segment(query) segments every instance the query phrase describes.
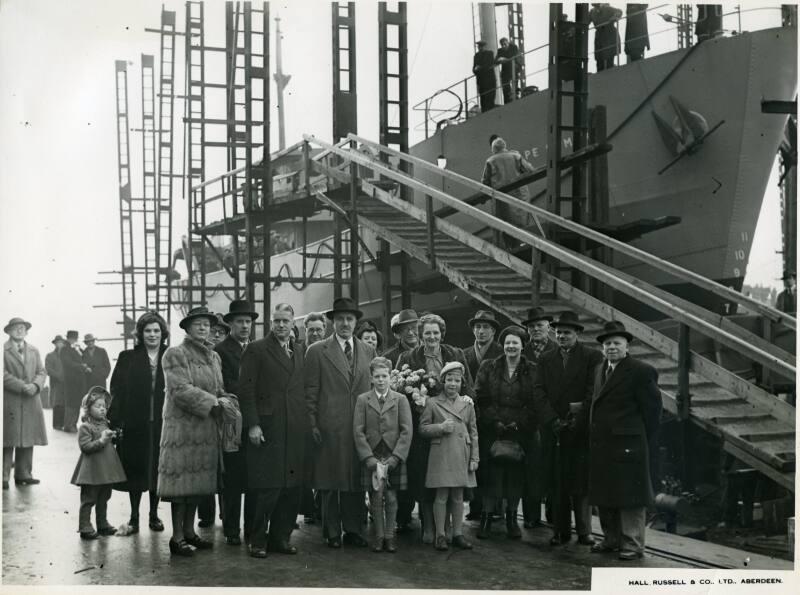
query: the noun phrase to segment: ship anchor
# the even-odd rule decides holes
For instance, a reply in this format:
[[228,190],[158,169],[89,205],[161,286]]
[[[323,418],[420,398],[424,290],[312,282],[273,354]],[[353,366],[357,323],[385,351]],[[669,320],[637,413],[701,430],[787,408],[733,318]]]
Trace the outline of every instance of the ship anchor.
[[706,139],[726,122],[722,120],[710,128],[705,118],[699,113],[688,109],[672,96],[669,96],[670,102],[676,114],[676,125],[671,125],[653,111],[652,113],[664,143],[675,157],[658,172],[660,176],[684,157],[696,153],[700,148]]

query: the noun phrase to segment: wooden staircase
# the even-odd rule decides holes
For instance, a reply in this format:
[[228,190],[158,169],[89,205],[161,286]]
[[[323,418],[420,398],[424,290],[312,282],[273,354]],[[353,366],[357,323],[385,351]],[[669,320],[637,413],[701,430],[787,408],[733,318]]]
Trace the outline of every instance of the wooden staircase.
[[[433,263],[433,268],[455,285],[492,309],[519,323],[523,320],[531,302],[532,276],[523,274],[530,266],[478,238],[459,234],[457,228],[448,224],[449,234],[438,229],[433,232],[434,259],[429,253],[428,227],[424,221],[424,211],[411,205],[395,207],[373,198],[384,191],[364,182],[363,187],[374,195],[360,194],[356,206],[358,223],[398,249],[423,262]],[[794,492],[795,450],[794,408],[693,352],[693,370],[688,377],[691,400],[690,417],[695,424],[724,440],[725,449],[790,490]],[[585,326],[584,339],[591,342],[601,332],[604,320],[620,319],[638,340],[632,346],[632,354],[657,368],[665,408],[673,413],[677,411],[678,374],[677,349],[673,340],[565,283],[543,274],[543,284],[551,291],[542,294],[541,306],[552,314],[569,308],[578,312]],[[338,199],[341,209],[349,209],[349,200]]]

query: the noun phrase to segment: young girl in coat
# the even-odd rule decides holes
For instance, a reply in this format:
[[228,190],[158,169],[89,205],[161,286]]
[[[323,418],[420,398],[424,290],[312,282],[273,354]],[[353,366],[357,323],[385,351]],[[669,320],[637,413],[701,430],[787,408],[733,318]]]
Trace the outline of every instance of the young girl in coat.
[[[78,432],[78,440],[81,453],[70,483],[80,486],[79,532],[82,539],[95,539],[100,535],[112,535],[117,531],[106,519],[107,503],[111,495],[113,484],[127,480],[116,451],[112,446],[112,439],[117,434],[110,429],[106,415],[112,396],[102,387],[94,385],[82,399],[82,423]],[[94,505],[97,531],[91,525],[91,510]]]
[[370,506],[375,534],[372,551],[396,553],[395,526],[398,507],[397,490],[407,489],[406,461],[412,438],[412,419],[410,406],[407,397],[389,389],[391,361],[382,357],[375,357],[370,364],[373,389],[358,396],[355,407],[353,427],[356,452],[363,465],[362,472],[362,487],[369,492]]
[[425,486],[436,489],[433,511],[436,530],[435,548],[443,551],[449,549],[445,533],[445,519],[449,508],[452,512],[453,535],[452,544],[461,549],[471,549],[472,545],[463,537],[463,488],[476,486],[475,472],[479,461],[478,439],[475,410],[471,400],[459,395],[465,370],[463,364],[454,361],[445,365],[439,374],[444,388],[442,395],[428,399],[420,420],[420,432],[422,436],[430,439],[430,451]]

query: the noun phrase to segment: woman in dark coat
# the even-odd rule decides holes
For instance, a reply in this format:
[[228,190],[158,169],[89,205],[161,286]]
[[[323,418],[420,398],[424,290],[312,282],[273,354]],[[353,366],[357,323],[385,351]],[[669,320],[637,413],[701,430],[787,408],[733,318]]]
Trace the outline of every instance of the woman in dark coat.
[[142,493],[149,492],[149,528],[154,531],[164,531],[164,526],[157,513],[159,499],[156,492],[157,475],[164,397],[164,377],[161,361],[169,335],[166,322],[158,313],[150,311],[142,315],[136,323],[137,347],[120,353],[111,377],[110,390],[113,397],[109,413],[110,426],[124,430],[122,438],[116,446],[128,480],[113,487],[118,490],[128,492],[131,506],[129,525],[134,533],[139,531],[139,510]]
[[482,447],[479,483],[482,487],[484,505],[478,537],[483,539],[489,537],[491,526],[491,515],[497,502],[505,498],[507,502],[505,517],[508,536],[514,539],[521,538],[521,532],[517,523],[517,510],[525,482],[525,460],[515,461],[493,459],[490,454],[493,443],[498,440],[512,441],[524,448],[525,442],[524,437],[536,429],[536,419],[533,395],[536,367],[522,355],[522,350],[529,337],[523,327],[509,326],[501,333],[499,340],[505,354],[493,360],[484,361],[478,371],[476,385],[479,443]]
[[[416,405],[410,395],[407,395],[412,412],[413,430],[412,440],[407,462],[408,490],[400,493],[398,516],[398,524],[402,526],[409,524],[415,501],[419,502],[423,529],[423,542],[432,544],[434,539],[432,503],[435,495],[435,490],[425,489],[425,482],[428,463],[429,441],[419,433],[420,418],[424,408]],[[397,362],[396,369],[401,370],[406,363],[413,370],[423,370],[438,377],[444,365],[453,361],[461,363],[465,369],[461,395],[474,396],[472,378],[467,365],[465,357],[461,349],[442,343],[446,330],[445,320],[435,314],[428,314],[421,317],[418,322],[418,333],[422,341],[420,346],[401,354]]]

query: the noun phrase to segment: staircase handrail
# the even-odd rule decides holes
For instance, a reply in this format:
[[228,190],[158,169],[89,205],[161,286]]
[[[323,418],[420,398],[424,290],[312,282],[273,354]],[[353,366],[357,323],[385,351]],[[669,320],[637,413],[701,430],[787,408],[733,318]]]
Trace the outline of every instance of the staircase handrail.
[[640,281],[636,285],[626,281],[591,259],[514,226],[486,212],[466,204],[448,194],[374,160],[360,152],[349,152],[333,146],[305,133],[303,138],[331,151],[341,157],[377,171],[388,178],[456,208],[461,212],[480,220],[492,227],[538,249],[600,281],[631,296],[657,310],[727,346],[737,350],[754,361],[793,379],[797,371],[794,366],[752,345],[747,341],[718,328],[714,325],[660,297],[650,284]]
[[785,326],[796,331],[796,318],[733,290],[719,283],[694,272],[594,230],[492,188],[465,176],[439,167],[424,160],[379,144],[351,133],[348,138],[368,145],[375,149],[397,157],[413,165],[482,193],[531,214],[540,226],[538,219],[557,225],[627,256],[657,268],[678,278],[696,285],[718,296],[755,311],[771,321]]

